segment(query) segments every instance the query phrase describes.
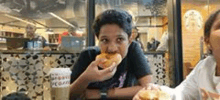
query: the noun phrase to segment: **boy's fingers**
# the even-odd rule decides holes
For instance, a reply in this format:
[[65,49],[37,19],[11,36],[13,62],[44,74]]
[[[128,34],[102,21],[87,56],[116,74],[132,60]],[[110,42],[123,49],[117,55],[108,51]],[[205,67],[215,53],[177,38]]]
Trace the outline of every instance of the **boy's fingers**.
[[100,58],[102,59],[98,59],[92,62],[91,65],[92,66],[94,67],[97,66],[102,63],[106,61],[108,59]]

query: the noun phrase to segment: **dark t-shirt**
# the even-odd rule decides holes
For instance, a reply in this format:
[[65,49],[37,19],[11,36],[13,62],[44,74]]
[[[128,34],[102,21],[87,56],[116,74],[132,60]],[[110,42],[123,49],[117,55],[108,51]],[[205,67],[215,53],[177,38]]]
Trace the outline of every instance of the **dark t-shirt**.
[[46,39],[44,37],[40,36],[36,36],[36,37],[24,43],[24,47],[22,48],[27,49],[28,47],[28,42],[32,42],[30,43],[34,46],[35,45],[34,42],[36,41],[40,41],[42,45],[42,47],[45,47],[46,45]]
[[[146,75],[152,74],[151,73],[150,66],[149,66],[146,58],[141,48],[137,42],[132,42],[130,46],[129,47],[128,53],[127,55],[117,67],[117,70],[115,74],[111,79],[103,81],[104,82],[98,82],[90,83],[88,87],[90,89],[100,89],[104,87],[105,88],[125,87],[131,87],[138,81],[136,80]],[[92,61],[94,61],[96,56],[101,53],[99,47],[91,47],[81,52],[81,53],[77,61],[72,70],[71,81],[71,83],[77,79],[86,69]]]

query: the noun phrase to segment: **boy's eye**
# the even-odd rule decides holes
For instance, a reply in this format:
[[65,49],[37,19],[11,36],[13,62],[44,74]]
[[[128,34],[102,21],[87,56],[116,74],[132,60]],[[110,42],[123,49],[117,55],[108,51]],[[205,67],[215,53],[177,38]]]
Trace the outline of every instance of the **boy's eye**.
[[107,39],[101,39],[101,43],[102,42],[106,43],[107,41]]
[[124,38],[118,38],[117,41],[120,42],[124,40]]

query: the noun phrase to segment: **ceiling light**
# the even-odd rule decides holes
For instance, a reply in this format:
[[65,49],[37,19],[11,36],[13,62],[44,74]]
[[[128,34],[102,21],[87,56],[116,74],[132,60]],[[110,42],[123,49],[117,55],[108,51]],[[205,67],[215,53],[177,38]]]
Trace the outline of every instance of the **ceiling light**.
[[76,28],[76,27],[62,18],[51,12],[49,12],[49,14],[63,22],[68,25],[74,28]]
[[34,26],[36,26],[36,25],[32,23],[22,19],[11,15],[5,14],[4,15],[13,19],[15,19],[25,23],[30,24]]

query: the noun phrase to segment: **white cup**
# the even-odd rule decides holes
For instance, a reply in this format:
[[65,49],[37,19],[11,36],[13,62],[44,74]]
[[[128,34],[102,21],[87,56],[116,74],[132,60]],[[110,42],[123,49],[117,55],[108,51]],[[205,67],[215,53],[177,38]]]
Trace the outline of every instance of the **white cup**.
[[48,73],[50,73],[51,83],[51,99],[54,100],[69,100],[69,92],[70,80],[71,72],[70,68],[51,68],[50,72]]
[[52,88],[57,87],[66,87],[70,85],[70,80],[71,72],[70,68],[51,68],[50,73],[51,80],[51,84]]

